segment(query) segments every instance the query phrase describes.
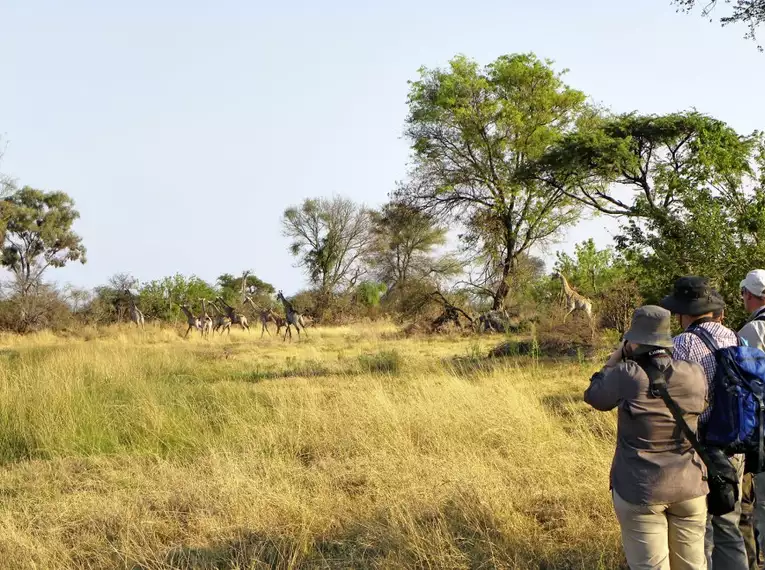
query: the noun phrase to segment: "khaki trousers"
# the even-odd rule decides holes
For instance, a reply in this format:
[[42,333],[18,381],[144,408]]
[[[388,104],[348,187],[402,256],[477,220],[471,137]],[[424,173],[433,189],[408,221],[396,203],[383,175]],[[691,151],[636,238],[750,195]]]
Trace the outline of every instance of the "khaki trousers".
[[707,568],[704,543],[707,520],[706,496],[672,504],[650,505],[637,505],[626,502],[613,490],[613,501],[615,510],[621,529],[623,547],[630,570],[703,570]]

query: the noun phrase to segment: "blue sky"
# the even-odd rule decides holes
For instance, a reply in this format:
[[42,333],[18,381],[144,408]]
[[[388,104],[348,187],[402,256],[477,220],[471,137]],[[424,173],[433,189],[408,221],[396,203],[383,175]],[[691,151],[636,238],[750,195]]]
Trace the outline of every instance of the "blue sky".
[[[361,2],[134,1],[129,3],[68,1],[0,0],[0,131],[8,145],[0,170],[35,188],[66,190],[75,199],[82,216],[76,226],[88,249],[89,263],[52,271],[48,278],[84,286],[98,285],[117,272],[129,272],[143,281],[178,272],[213,280],[219,273],[253,269],[258,276],[291,293],[304,285],[304,278],[287,252],[287,240],[281,236],[280,217],[285,208],[306,198],[337,193],[377,207],[405,172],[409,147],[401,137],[406,111],[407,83],[422,65],[438,67],[460,52],[486,64],[501,54],[532,51],[568,70],[567,82],[615,111],[669,112],[693,107],[722,119],[743,132],[765,127],[765,58],[739,27],[722,28],[697,15],[678,14],[667,0],[519,1],[515,0],[459,2],[452,0]],[[591,236],[604,245],[614,224],[598,219],[578,225],[557,248],[571,250],[573,243]]]

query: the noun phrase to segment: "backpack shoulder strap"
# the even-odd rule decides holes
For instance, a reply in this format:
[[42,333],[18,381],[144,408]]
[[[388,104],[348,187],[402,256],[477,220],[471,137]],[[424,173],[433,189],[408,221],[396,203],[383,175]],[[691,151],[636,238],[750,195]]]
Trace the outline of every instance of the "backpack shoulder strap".
[[683,411],[677,403],[672,399],[667,390],[666,375],[666,370],[659,369],[651,360],[640,364],[648,376],[649,380],[649,384],[652,392],[657,391],[694,450],[700,457],[706,466],[710,476],[714,476],[718,473],[714,464],[704,448],[701,446],[695,433],[688,425],[683,416]]
[[701,339],[710,351],[714,354],[719,348],[719,347],[716,341],[709,331],[697,325],[692,325],[686,332],[694,335]]

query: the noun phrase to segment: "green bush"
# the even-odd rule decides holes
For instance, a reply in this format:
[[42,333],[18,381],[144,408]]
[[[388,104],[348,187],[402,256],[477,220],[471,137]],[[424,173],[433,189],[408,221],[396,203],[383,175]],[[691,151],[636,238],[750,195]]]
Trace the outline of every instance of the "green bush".
[[363,371],[374,374],[382,374],[397,375],[401,370],[403,362],[398,352],[394,350],[387,350],[372,354],[359,355],[359,363]]

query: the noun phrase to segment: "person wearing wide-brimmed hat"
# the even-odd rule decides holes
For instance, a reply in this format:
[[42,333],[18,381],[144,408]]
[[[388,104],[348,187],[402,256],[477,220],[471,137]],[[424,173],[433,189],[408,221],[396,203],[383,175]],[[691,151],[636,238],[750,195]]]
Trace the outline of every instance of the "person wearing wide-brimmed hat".
[[[702,328],[710,334],[720,348],[737,345],[738,339],[736,333],[715,320],[715,312],[723,310],[725,305],[723,298],[711,288],[708,279],[698,276],[686,276],[677,280],[674,284],[672,293],[663,299],[659,304],[677,316],[684,332],[674,338],[674,358],[698,363],[703,367],[707,380],[710,403],[713,399],[714,381],[717,366],[715,355],[697,335],[689,331],[694,328]],[[708,567],[714,570],[745,570],[748,566],[744,538],[739,526],[741,509],[740,498],[734,511],[725,515],[709,517],[705,542]],[[744,467],[744,455],[735,455],[730,458],[739,475],[739,489],[741,489]],[[699,417],[699,426],[703,427],[712,412],[709,406]]]
[[707,518],[705,467],[689,442],[678,429],[674,418],[661,397],[655,394],[644,368],[647,360],[665,372],[668,392],[683,411],[685,421],[695,431],[698,415],[706,408],[707,384],[703,370],[698,364],[673,360],[673,343],[670,332],[670,313],[658,306],[644,306],[634,312],[630,329],[624,334],[624,343],[610,356],[603,369],[594,375],[584,395],[585,401],[598,410],[607,411],[618,407],[618,437],[610,475],[610,484],[615,511],[620,525],[624,550],[630,569],[688,570],[706,567],[704,544]]

